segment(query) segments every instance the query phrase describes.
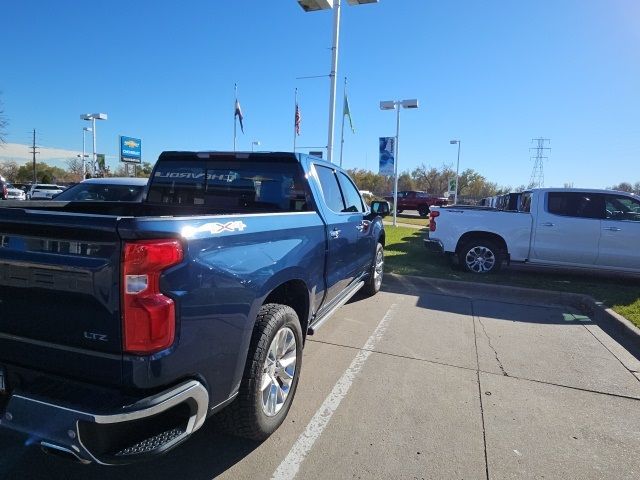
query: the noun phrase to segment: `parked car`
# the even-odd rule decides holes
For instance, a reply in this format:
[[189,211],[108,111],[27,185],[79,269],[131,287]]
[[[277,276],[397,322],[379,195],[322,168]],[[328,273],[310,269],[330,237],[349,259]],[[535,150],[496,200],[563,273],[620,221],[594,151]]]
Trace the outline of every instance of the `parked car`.
[[373,296],[380,288],[383,276],[385,235],[381,217],[390,211],[387,202],[372,202],[370,211],[345,171],[319,158],[289,153],[166,152],[156,161],[143,202],[46,202],[0,207],[1,232],[8,237],[0,251],[0,426],[25,433],[47,449],[81,461],[105,464],[127,463],[166,452],[191,436],[212,413],[232,432],[258,441],[266,438],[284,421],[298,386],[305,337],[313,334],[358,291]]
[[26,195],[24,191],[20,189],[15,187],[15,186],[8,182],[6,182],[7,194],[7,198],[5,199],[12,200],[24,200],[26,199]]
[[23,192],[27,193],[31,186],[31,184],[27,183],[14,182],[12,183],[14,187],[23,191]]
[[62,192],[62,190],[59,186],[52,184],[33,184],[30,188],[26,195],[28,200],[49,200],[58,194]]
[[144,189],[148,182],[148,178],[141,178],[125,177],[119,178],[113,177],[111,178],[96,178],[88,179],[68,188],[54,197],[56,201],[117,201],[138,202],[142,200]]
[[[428,216],[431,206],[435,205],[442,206],[448,204],[448,199],[444,197],[435,196],[422,191],[399,191],[397,193],[398,203],[396,213],[401,213],[405,210],[417,210],[420,216],[424,217]],[[394,200],[393,196],[383,197],[392,204]]]
[[504,262],[523,262],[532,264],[561,266],[625,272],[640,273],[640,198],[634,194],[605,190],[569,189],[536,189],[521,194],[518,200],[519,209],[515,211],[488,209],[466,209],[453,206],[432,209],[429,235],[424,244],[429,250],[447,254],[453,257],[462,268],[474,273],[486,273],[498,271]]

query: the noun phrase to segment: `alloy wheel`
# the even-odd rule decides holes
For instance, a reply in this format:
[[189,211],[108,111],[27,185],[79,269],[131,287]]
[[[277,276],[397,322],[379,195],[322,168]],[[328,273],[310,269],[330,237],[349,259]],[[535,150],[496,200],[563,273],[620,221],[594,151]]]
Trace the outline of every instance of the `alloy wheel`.
[[296,372],[297,352],[296,338],[294,332],[288,327],[283,327],[277,332],[272,341],[267,354],[263,368],[260,390],[261,390],[262,405],[263,411],[269,417],[275,416],[282,408],[290,392],[291,386]]
[[475,246],[468,251],[465,257],[465,262],[468,269],[473,272],[478,273],[486,273],[492,270],[496,264],[496,258],[494,252],[487,247],[481,246]]

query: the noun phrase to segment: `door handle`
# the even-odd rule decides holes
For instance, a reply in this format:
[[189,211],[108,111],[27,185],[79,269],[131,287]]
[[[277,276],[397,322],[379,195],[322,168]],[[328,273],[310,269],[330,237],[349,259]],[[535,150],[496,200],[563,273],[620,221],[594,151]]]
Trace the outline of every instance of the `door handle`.
[[614,227],[605,227],[604,230],[609,231],[617,232],[622,230],[620,229],[622,228]]
[[371,222],[367,220],[362,220],[357,226],[356,224],[356,229],[360,232],[364,232],[368,230],[370,226]]
[[550,222],[545,222],[540,225],[542,226],[549,227],[553,227],[554,225],[554,223]]
[[335,230],[330,231],[330,236],[333,238],[338,238],[340,236],[341,230],[337,229],[333,229]]

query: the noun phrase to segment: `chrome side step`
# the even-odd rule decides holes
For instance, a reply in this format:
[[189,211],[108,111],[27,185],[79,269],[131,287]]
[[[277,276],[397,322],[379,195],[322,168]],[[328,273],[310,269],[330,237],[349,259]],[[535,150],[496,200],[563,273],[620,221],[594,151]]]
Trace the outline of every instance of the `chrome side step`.
[[317,331],[336,311],[350,300],[364,285],[365,281],[360,281],[337,303],[329,310],[308,327],[307,332],[308,335],[314,335]]

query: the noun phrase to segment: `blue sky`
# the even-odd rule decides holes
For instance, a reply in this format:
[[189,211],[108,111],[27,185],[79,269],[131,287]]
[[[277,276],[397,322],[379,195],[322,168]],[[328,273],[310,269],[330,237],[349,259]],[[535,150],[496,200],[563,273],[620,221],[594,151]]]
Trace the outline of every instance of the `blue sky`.
[[[528,155],[532,137],[550,137],[552,149],[545,167],[546,186],[560,186],[566,182],[585,187],[605,187],[621,181],[640,181],[640,3],[636,0],[446,0],[382,0],[376,5],[349,7],[344,0],[338,78],[349,77],[350,104],[357,134],[345,133],[344,166],[377,170],[377,137],[395,134],[395,114],[378,109],[379,100],[419,98],[420,109],[402,111],[399,170],[410,170],[422,163],[429,165],[455,164],[456,147],[448,144],[451,138],[462,139],[461,169],[474,168],[494,182],[515,186],[528,182],[533,164]],[[232,149],[234,82],[245,116],[245,135],[238,134],[238,149],[250,150],[252,140],[259,140],[264,150],[291,150],[293,145],[294,89],[298,87],[303,121],[298,146],[326,146],[329,78],[297,81],[296,77],[329,73],[332,12],[304,13],[295,0],[172,1],[156,0],[94,2],[25,0],[3,4],[0,22],[0,41],[3,46],[0,81],[5,113],[10,121],[8,143],[27,143],[32,127],[41,132],[40,145],[69,150],[80,150],[83,123],[78,116],[85,112],[107,112],[109,120],[98,124],[98,150],[116,158],[118,134],[143,138],[143,159],[153,162],[163,149]],[[340,139],[341,85],[336,126],[336,147]]]

